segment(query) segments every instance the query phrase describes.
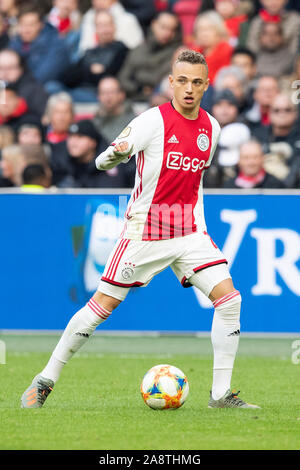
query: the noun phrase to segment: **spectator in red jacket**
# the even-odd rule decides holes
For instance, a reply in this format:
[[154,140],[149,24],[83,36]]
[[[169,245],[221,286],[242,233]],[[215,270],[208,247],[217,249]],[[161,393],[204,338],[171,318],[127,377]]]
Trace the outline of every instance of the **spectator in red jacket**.
[[5,102],[3,103],[0,102],[0,125],[4,124],[8,125],[15,131],[16,131],[21,121],[26,117],[35,116],[30,114],[26,100],[20,96],[14,87],[10,85],[6,87],[5,92]]
[[221,16],[216,11],[208,11],[199,15],[195,22],[195,42],[192,48],[202,53],[205,57],[208,65],[210,82],[213,84],[217,73],[221,68],[230,64],[233,48],[228,41],[228,34],[225,23]]
[[237,45],[240,32],[241,25],[248,20],[247,15],[240,13],[238,9],[240,1],[238,0],[215,0],[215,8],[217,12],[221,15],[225,22],[230,38],[230,42],[233,46]]
[[65,36],[71,31],[78,30],[80,27],[81,15],[78,9],[79,4],[78,0],[52,0],[53,7],[48,16],[48,22],[58,29],[59,33],[63,36]]

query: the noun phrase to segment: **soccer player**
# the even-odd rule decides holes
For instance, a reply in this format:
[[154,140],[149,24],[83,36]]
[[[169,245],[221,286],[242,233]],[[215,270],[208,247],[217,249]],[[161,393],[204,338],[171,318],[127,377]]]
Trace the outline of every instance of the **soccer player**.
[[203,56],[196,52],[188,50],[182,52],[173,65],[170,81],[175,96],[172,101],[146,111],[132,121],[106,150],[97,157],[96,165],[99,170],[107,170],[122,162],[126,163],[136,154],[137,170],[135,184],[126,212],[124,229],[108,260],[97,291],[85,306],[71,318],[47,365],[34,379],[22,396],[22,407],[29,408],[41,407],[57,381],[64,366],[72,356],[89,338],[97,326],[106,320],[112,312],[126,297],[131,287],[146,286],[156,274],[170,266],[183,287],[196,286],[212,301],[215,308],[211,334],[214,355],[213,380],[208,406],[212,408],[259,408],[245,402],[230,390],[231,377],[239,340],[241,295],[234,287],[224,256],[206,232],[202,198],[202,181],[204,172],[210,165],[220,135],[220,127],[217,121],[199,106],[202,98],[209,85],[207,64]]

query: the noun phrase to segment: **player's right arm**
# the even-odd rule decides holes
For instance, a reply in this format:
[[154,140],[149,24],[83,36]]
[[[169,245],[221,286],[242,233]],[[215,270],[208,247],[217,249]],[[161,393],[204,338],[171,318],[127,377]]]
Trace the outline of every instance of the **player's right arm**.
[[126,141],[124,141],[114,146],[113,145],[109,146],[107,150],[101,153],[96,159],[95,163],[98,170],[108,170],[114,167],[120,163],[130,159],[133,146],[129,147],[129,143]]
[[157,125],[157,120],[156,115],[152,108],[133,119],[108,148],[97,157],[95,163],[98,170],[108,170],[114,167],[120,163],[126,163],[130,160],[131,156],[136,154],[146,148],[153,138],[154,131]]

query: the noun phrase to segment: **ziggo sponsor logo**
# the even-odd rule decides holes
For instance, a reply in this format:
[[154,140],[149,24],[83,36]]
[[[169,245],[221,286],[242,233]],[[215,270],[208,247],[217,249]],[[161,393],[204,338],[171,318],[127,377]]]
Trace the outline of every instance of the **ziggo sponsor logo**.
[[166,167],[170,169],[177,170],[189,171],[190,170],[193,172],[197,172],[198,170],[202,170],[207,162],[205,161],[207,160],[201,160],[197,158],[193,158],[186,156],[184,157],[182,153],[178,152],[169,152],[167,159]]

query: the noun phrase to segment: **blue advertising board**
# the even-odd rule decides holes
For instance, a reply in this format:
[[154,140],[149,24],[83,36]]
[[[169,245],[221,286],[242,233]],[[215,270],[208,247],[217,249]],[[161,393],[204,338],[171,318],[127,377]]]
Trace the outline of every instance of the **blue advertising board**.
[[[107,258],[122,228],[124,214],[129,195],[125,192],[119,193],[74,193],[37,194],[0,193],[1,226],[0,237],[1,314],[0,329],[63,330],[69,319],[90,297],[96,289]],[[222,250],[228,260],[235,287],[241,292],[243,300],[241,318],[241,324],[243,332],[300,332],[300,220],[298,216],[300,193],[230,193],[209,193],[204,196],[205,215],[209,234]],[[212,304],[195,288],[183,289],[169,267],[154,278],[146,288],[133,288],[124,303],[119,306],[100,329],[108,330],[182,332],[210,331],[213,313]]]

